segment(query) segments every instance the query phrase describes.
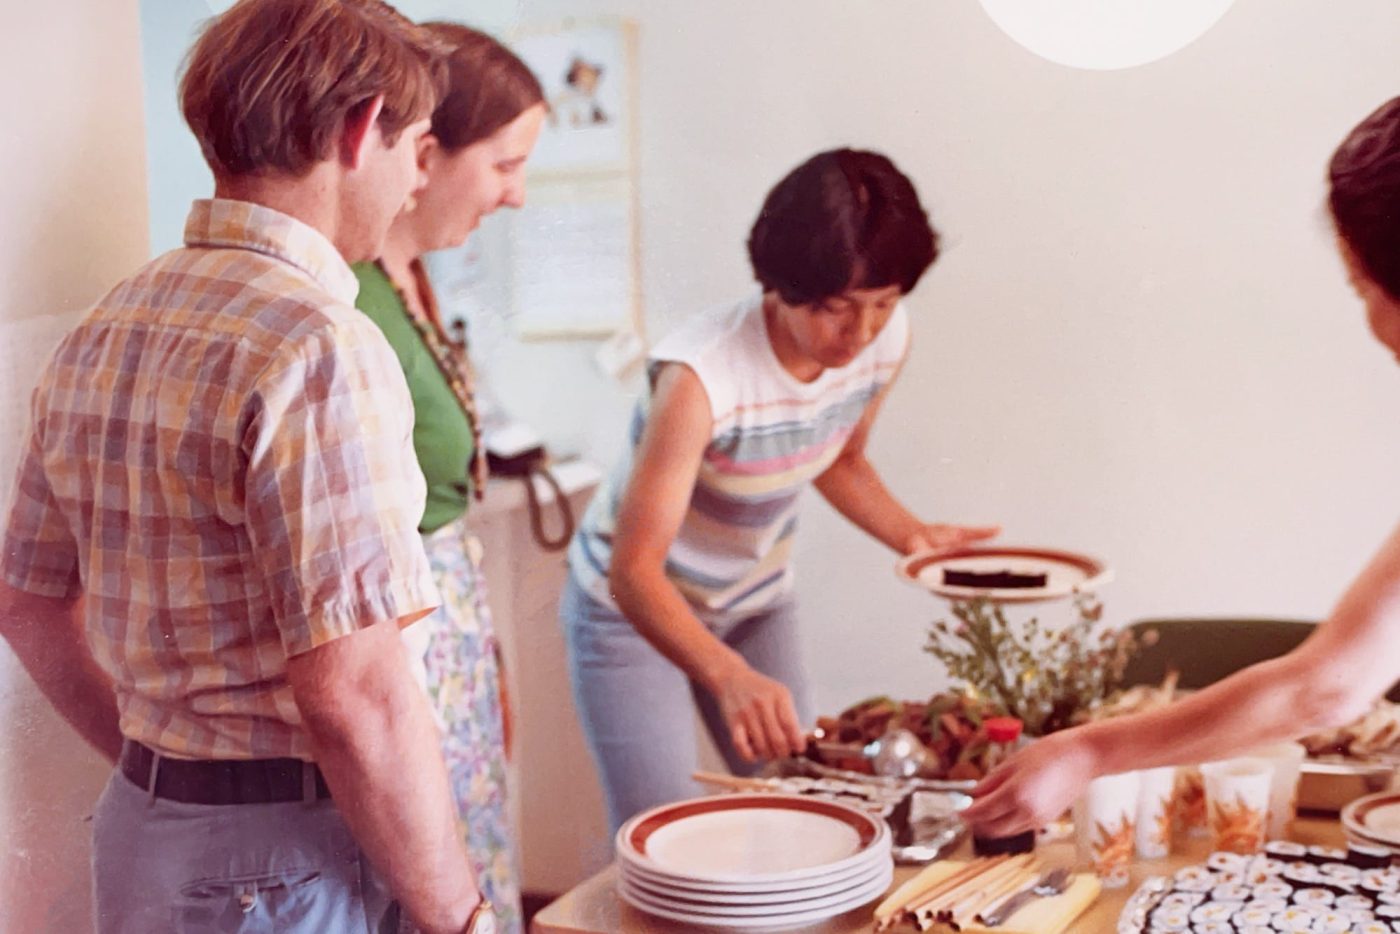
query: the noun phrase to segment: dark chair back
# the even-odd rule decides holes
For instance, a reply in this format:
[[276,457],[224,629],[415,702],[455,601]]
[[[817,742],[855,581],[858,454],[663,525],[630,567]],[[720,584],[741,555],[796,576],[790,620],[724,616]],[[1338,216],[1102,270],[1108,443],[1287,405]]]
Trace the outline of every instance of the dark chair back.
[[[1157,644],[1142,649],[1128,664],[1124,677],[1124,685],[1161,683],[1168,670],[1179,671],[1178,687],[1189,690],[1204,687],[1252,664],[1286,654],[1303,642],[1316,626],[1316,622],[1287,619],[1193,618],[1160,618],[1143,620],[1132,624],[1131,629],[1140,635],[1148,630],[1157,630]],[[1400,702],[1400,682],[1386,695],[1390,700]]]

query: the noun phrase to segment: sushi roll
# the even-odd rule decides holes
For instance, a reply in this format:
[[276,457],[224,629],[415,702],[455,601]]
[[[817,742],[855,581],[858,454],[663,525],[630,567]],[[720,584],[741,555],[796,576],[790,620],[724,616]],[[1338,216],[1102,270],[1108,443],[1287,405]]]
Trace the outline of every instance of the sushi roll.
[[1197,906],[1206,900],[1206,893],[1196,892],[1172,891],[1159,902],[1164,907],[1180,907],[1188,910]]
[[1353,865],[1342,863],[1328,863],[1320,867],[1321,874],[1331,879],[1352,884],[1359,884],[1363,870]]
[[1231,924],[1227,922],[1205,922],[1207,923],[1194,925],[1191,929],[1192,934],[1236,934],[1236,928]]
[[1392,934],[1392,929],[1389,925],[1382,922],[1371,921],[1357,924],[1352,927],[1351,934]]
[[1210,893],[1212,901],[1241,903],[1250,899],[1254,892],[1252,888],[1241,883],[1226,883],[1214,887]]
[[1179,870],[1174,879],[1174,885],[1177,890],[1189,892],[1208,892],[1218,884],[1217,874],[1202,866],[1189,866]]
[[1290,907],[1290,902],[1285,898],[1267,897],[1265,898],[1256,898],[1245,905],[1248,908],[1256,908],[1268,911],[1270,915],[1284,910]]
[[1374,903],[1372,899],[1364,895],[1356,894],[1351,894],[1338,897],[1335,902],[1335,907],[1339,910],[1365,910],[1369,911]]
[[1184,908],[1176,908],[1164,909],[1160,908],[1151,915],[1151,930],[1162,932],[1184,932],[1189,930],[1191,926],[1189,911]]
[[1191,910],[1189,917],[1192,925],[1197,926],[1211,922],[1229,922],[1234,913],[1241,907],[1237,903],[1207,902]]
[[1327,889],[1319,887],[1314,887],[1297,890],[1293,897],[1297,905],[1310,908],[1330,908],[1334,903],[1336,898],[1335,894]]
[[1384,920],[1390,922],[1400,920],[1400,905],[1390,904],[1380,904],[1375,907],[1374,911],[1375,917],[1379,920]]
[[1273,858],[1285,862],[1290,862],[1304,859],[1307,853],[1307,847],[1301,844],[1289,841],[1276,840],[1268,842],[1264,845],[1264,853]]
[[1310,932],[1317,913],[1307,908],[1294,906],[1274,915],[1271,922],[1276,931],[1292,933],[1297,932]]
[[1320,846],[1308,846],[1304,860],[1319,865],[1330,862],[1347,862],[1347,851],[1340,848]]
[[1314,921],[1312,929],[1313,934],[1349,934],[1353,924],[1352,920],[1344,913],[1333,911],[1321,913]]
[[1290,899],[1295,891],[1295,887],[1284,882],[1272,881],[1254,886],[1253,893],[1255,901],[1269,898]]
[[1271,921],[1272,917],[1276,912],[1257,905],[1248,905],[1236,912],[1231,919],[1237,928],[1252,926],[1262,926],[1267,928]]
[[1400,894],[1393,891],[1382,891],[1377,894],[1376,901],[1383,905],[1395,906],[1400,904]]
[[1391,860],[1391,851],[1384,847],[1352,842],[1348,845],[1347,863],[1360,869],[1383,869],[1389,867]]
[[1226,851],[1218,851],[1210,854],[1206,861],[1206,865],[1209,869],[1219,872],[1235,872],[1240,870],[1247,860],[1246,856]]

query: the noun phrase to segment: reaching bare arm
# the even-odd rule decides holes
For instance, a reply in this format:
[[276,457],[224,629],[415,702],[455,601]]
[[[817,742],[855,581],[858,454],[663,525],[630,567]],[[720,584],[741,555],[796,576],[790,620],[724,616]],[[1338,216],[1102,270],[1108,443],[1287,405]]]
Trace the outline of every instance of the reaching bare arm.
[[0,584],[0,631],[27,672],[57,711],[89,744],[114,764],[120,754],[122,740],[118,723],[119,717],[111,680],[97,665],[88,649],[81,611],[82,599],[58,599],[38,596]]
[[688,367],[672,364],[658,375],[653,404],[620,509],[609,580],[610,586],[621,611],[650,643],[715,697],[727,722],[736,750],[747,759],[783,756],[801,749],[804,736],[789,692],[783,684],[756,671],[736,652],[710,632],[665,573],[666,558],[685,516],[712,427],[708,398],[698,377]]
[[1013,832],[1041,824],[1058,815],[1091,777],[1153,766],[1197,762],[1237,754],[1263,742],[1343,724],[1362,714],[1400,675],[1394,642],[1400,627],[1400,531],[1396,530],[1341,600],[1331,616],[1303,645],[1288,655],[1252,666],[1168,707],[1135,716],[1100,722],[1041,739],[997,770],[975,791],[978,800],[963,816],[993,833]]
[[905,554],[928,548],[952,548],[993,537],[1000,531],[998,527],[972,527],[925,523],[907,510],[887,488],[865,453],[870,434],[881,407],[894,382],[893,377],[876,398],[870,402],[839,456],[815,481],[816,488],[833,507],[851,522],[898,553]]
[[427,934],[458,934],[480,897],[459,832],[440,746],[440,737],[424,692],[412,678],[398,636],[399,622],[390,620],[335,640],[288,660],[288,679],[332,794],[354,837],[387,880],[412,920]]

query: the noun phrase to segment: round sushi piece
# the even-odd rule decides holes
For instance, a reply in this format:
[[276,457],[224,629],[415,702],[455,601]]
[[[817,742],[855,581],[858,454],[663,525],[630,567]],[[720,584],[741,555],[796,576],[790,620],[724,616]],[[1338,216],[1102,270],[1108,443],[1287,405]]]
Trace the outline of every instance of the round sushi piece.
[[1229,851],[1218,851],[1210,853],[1206,861],[1206,866],[1212,870],[1219,872],[1228,872],[1239,871],[1247,861],[1247,857]]
[[1207,923],[1194,925],[1191,929],[1192,934],[1236,934],[1236,928],[1228,922],[1205,922]]
[[1400,894],[1393,891],[1384,891],[1377,894],[1376,898],[1377,902],[1383,905],[1388,905],[1393,906],[1400,905]]
[[1315,918],[1316,913],[1306,908],[1295,906],[1273,915],[1271,923],[1275,930],[1281,932],[1310,932]]
[[1348,934],[1354,922],[1344,913],[1332,911],[1320,914],[1314,921],[1312,930],[1314,934]]
[[1307,847],[1302,844],[1289,841],[1277,840],[1267,842],[1264,846],[1264,852],[1269,856],[1286,862],[1304,859],[1307,853]]
[[1355,910],[1357,909],[1369,911],[1374,903],[1372,899],[1364,895],[1356,894],[1350,894],[1337,897],[1335,901],[1335,907],[1339,910]]
[[1184,908],[1160,908],[1152,913],[1151,920],[1151,930],[1156,931],[1166,932],[1187,931],[1191,928],[1189,910]]
[[1364,870],[1361,877],[1361,883],[1363,887],[1376,891],[1385,891],[1394,890],[1397,886],[1397,875],[1391,870]]
[[1174,881],[1174,886],[1177,890],[1185,892],[1206,893],[1212,890],[1218,883],[1217,875],[1201,866],[1191,866],[1179,871]]
[[1254,899],[1276,898],[1289,899],[1293,894],[1295,887],[1285,882],[1271,881],[1256,885],[1253,890]]
[[1339,881],[1353,883],[1359,883],[1361,878],[1362,870],[1356,866],[1344,863],[1328,863],[1320,866],[1320,872],[1326,877]]
[[1384,920],[1391,921],[1400,920],[1400,905],[1390,904],[1378,904],[1374,910],[1374,914],[1378,920]]
[[1355,924],[1352,929],[1351,934],[1392,934],[1392,930],[1390,926],[1383,922],[1371,921]]
[[1374,921],[1375,917],[1371,911],[1362,909],[1347,909],[1344,913],[1349,917],[1353,925]]
[[1250,899],[1254,892],[1251,887],[1241,883],[1228,883],[1215,886],[1210,893],[1211,899],[1218,902],[1244,902]]
[[1384,847],[1352,842],[1348,846],[1347,862],[1351,865],[1361,869],[1383,869],[1389,867],[1391,862],[1391,851]]
[[1206,900],[1206,894],[1202,892],[1173,891],[1165,896],[1160,903],[1163,907],[1180,907],[1188,910],[1197,906]]
[[1199,925],[1211,922],[1228,922],[1240,906],[1236,903],[1206,902],[1190,911],[1190,920],[1193,925]]
[[1276,912],[1257,905],[1247,905],[1236,912],[1231,919],[1236,927],[1257,926],[1268,926],[1273,916]]
[[1294,900],[1297,905],[1312,908],[1327,908],[1332,906],[1336,898],[1333,892],[1321,887],[1315,887],[1297,890],[1294,894]]
[[1247,903],[1245,907],[1266,910],[1271,915],[1284,910],[1290,907],[1290,902],[1286,898],[1267,897],[1265,898],[1256,898]]
[[1332,862],[1345,862],[1347,858],[1347,851],[1340,848],[1320,846],[1308,846],[1304,860],[1317,864]]

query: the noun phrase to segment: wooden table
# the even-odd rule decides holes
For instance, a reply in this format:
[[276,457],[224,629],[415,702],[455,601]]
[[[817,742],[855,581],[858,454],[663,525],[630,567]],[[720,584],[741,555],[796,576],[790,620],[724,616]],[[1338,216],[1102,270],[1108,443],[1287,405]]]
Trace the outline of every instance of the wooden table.
[[[615,867],[610,867],[588,879],[542,910],[534,919],[530,934],[674,934],[694,930],[691,926],[659,919],[632,908],[615,894]],[[1204,861],[1210,850],[1209,839],[1195,837],[1182,842],[1172,856],[1161,860],[1138,860],[1133,864],[1131,881],[1126,888],[1105,891],[1098,900],[1070,929],[1070,934],[1102,934],[1116,929],[1118,916],[1131,894],[1149,876],[1169,874],[1184,866]],[[1296,824],[1293,839],[1306,844],[1345,846],[1345,840],[1341,825],[1332,817],[1301,817]],[[810,934],[852,934],[870,931],[874,903],[818,925],[799,929]],[[1073,842],[1061,841],[1041,846],[1037,852],[1048,866],[1075,866]],[[919,870],[915,867],[897,867],[894,882],[895,887]]]

